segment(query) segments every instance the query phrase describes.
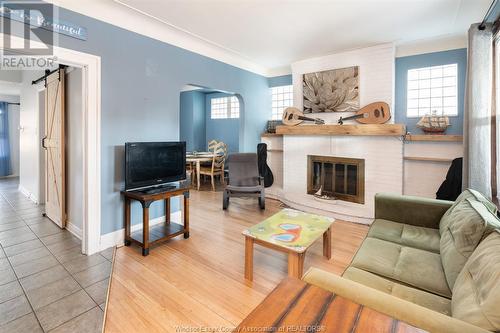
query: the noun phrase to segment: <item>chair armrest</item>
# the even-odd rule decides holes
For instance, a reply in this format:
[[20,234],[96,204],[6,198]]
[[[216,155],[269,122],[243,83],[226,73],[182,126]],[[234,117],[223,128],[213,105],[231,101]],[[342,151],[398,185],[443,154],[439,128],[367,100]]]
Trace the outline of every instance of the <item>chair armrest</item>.
[[308,283],[330,291],[337,295],[362,305],[401,321],[429,332],[454,333],[458,332],[481,333],[487,333],[488,331],[455,318],[451,317],[391,295],[347,279],[321,270],[316,268],[312,268],[304,275],[303,280]]
[[375,195],[375,219],[384,219],[396,222],[430,228],[438,229],[440,220],[443,215],[452,205],[454,201],[449,201],[410,196],[397,195],[384,193],[379,193]]

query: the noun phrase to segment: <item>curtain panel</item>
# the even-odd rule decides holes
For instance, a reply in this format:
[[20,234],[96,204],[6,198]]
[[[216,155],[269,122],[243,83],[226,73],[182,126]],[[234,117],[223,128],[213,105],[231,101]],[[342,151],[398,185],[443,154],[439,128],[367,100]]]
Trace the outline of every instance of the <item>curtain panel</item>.
[[492,24],[486,24],[483,30],[478,29],[479,24],[474,24],[469,28],[467,81],[465,101],[464,124],[464,154],[463,177],[463,187],[477,190],[491,198],[492,194],[492,127],[494,75],[493,50],[493,28]]
[[499,21],[496,21],[494,28],[494,47],[493,51],[494,77],[494,88],[493,97],[494,101],[493,106],[492,131],[492,143],[493,145],[492,150],[492,192],[495,202],[499,207],[500,189],[500,158],[499,160],[500,152],[500,118],[499,114],[500,110],[500,38]]
[[0,177],[7,176],[11,174],[11,158],[10,154],[9,131],[8,108],[8,103],[4,102],[0,102]]

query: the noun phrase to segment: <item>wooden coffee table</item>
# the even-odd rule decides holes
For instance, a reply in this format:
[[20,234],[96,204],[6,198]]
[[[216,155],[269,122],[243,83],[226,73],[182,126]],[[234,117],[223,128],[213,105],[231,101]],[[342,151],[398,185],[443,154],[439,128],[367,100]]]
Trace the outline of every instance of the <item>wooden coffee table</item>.
[[355,333],[376,332],[420,333],[427,332],[365,306],[359,304],[323,289],[294,278],[286,278],[243,320],[233,332],[282,332],[307,333],[320,332]]
[[260,223],[242,232],[245,237],[245,278],[249,280],[253,280],[253,252],[254,242],[268,248],[283,252],[288,253],[288,275],[297,278],[301,278],[303,274],[304,260],[307,249],[316,241],[322,237],[323,239],[323,254],[327,259],[331,259],[331,226],[335,219],[307,213],[291,209],[284,209]]

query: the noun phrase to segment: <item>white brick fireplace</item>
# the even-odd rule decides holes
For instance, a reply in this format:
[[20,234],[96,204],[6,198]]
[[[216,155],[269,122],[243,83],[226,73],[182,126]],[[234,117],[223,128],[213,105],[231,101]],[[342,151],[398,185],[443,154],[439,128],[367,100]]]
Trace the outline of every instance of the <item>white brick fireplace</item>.
[[[328,214],[340,219],[365,223],[370,223],[374,215],[373,198],[376,192],[387,192],[402,193],[403,185],[403,144],[396,136],[353,136],[283,135],[283,190],[281,198],[284,202],[294,207]],[[359,89],[361,106],[378,101],[386,101],[392,108],[394,92],[395,48],[393,42],[371,47],[344,52],[322,57],[304,60],[292,64],[292,69],[294,92],[294,105],[302,110],[302,78],[303,74],[353,66],[359,66]],[[365,205],[339,200],[335,201],[323,200],[307,194],[307,155],[317,155],[365,159]],[[313,114],[331,124],[335,124],[339,117],[350,115],[345,113]]]
[[[295,208],[330,216],[343,220],[364,223],[371,223],[374,216],[374,195],[379,192],[387,192],[432,197],[444,178],[451,159],[462,155],[462,144],[460,138],[455,141],[428,140],[402,141],[401,136],[405,131],[404,125],[399,126],[399,131],[382,135],[372,132],[365,135],[358,133],[354,135],[346,127],[357,122],[351,121],[342,126],[344,132],[340,133],[332,126],[332,133],[327,129],[328,125],[324,125],[321,130],[322,134],[311,131],[304,133],[286,133],[276,136],[263,136],[261,140],[269,145],[269,164],[275,175],[275,185],[267,190],[266,195],[276,198]],[[302,74],[353,66],[359,66],[360,83],[359,88],[361,107],[377,100],[389,103],[394,116],[395,46],[391,43],[353,50],[332,55],[304,60],[292,64],[292,71],[294,91],[294,106],[302,110]],[[307,155],[315,155],[364,159],[365,171],[365,190],[364,205],[346,201],[333,201],[317,198],[307,192]],[[330,125],[336,124],[339,117],[349,116],[349,113],[312,114],[311,116],[323,119]],[[361,130],[367,129],[366,125],[360,125]],[[393,117],[389,123],[393,123]]]
[[[283,190],[281,198],[286,204],[299,209],[330,215],[339,219],[363,223],[370,223],[374,215],[373,197],[378,192],[402,193],[403,185],[403,142],[396,136],[317,136],[285,135],[283,141]],[[365,203],[361,204],[338,200],[334,201],[317,198],[307,193],[307,171],[308,155],[316,155],[365,159]]]

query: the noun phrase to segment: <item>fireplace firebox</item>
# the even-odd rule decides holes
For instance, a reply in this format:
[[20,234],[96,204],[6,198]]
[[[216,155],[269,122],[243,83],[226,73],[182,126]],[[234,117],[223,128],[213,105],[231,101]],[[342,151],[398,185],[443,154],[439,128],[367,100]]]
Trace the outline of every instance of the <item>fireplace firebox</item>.
[[308,168],[307,193],[321,198],[342,200],[362,204],[364,204],[365,176],[365,160],[363,159],[312,155],[308,155]]

